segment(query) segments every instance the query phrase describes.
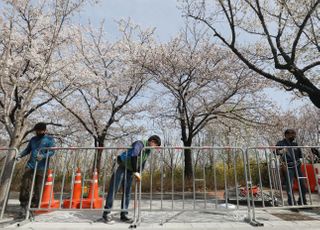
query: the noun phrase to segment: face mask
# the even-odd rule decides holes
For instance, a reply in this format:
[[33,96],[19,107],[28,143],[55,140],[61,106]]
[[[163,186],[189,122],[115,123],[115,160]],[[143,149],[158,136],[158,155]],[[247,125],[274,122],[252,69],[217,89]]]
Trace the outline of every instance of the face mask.
[[288,138],[289,141],[292,142],[295,140],[295,137],[292,137]]
[[38,137],[42,137],[46,134],[44,133],[40,133],[42,134],[37,134]]

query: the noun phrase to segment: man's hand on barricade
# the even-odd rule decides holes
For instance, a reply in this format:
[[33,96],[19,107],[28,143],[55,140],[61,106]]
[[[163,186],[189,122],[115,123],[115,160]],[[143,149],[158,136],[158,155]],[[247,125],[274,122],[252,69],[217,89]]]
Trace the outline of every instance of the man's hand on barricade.
[[38,160],[36,161],[40,161],[45,157],[43,155],[39,154],[38,154],[36,158]]
[[141,176],[140,173],[136,172],[133,173],[133,174],[137,181],[138,182],[142,181],[141,180]]
[[22,156],[20,155],[19,155],[15,157],[15,161],[19,162],[21,160]]
[[281,154],[285,154],[289,151],[285,148],[277,151],[279,152],[277,153]]

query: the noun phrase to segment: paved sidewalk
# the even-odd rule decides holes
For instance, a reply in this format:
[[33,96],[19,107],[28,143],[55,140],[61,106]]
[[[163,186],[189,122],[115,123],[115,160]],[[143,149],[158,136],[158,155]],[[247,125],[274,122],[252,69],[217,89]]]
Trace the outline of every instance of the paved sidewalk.
[[[242,214],[229,213],[195,212],[191,212],[162,213],[158,212],[150,213],[142,213],[144,217],[141,224],[136,228],[141,229],[177,229],[199,229],[203,230],[208,229],[271,229],[275,230],[280,229],[300,230],[315,229],[320,229],[320,214],[310,211],[307,212],[301,211],[297,213],[289,211],[280,210],[276,210],[271,213],[268,211],[257,211],[257,220],[265,225],[261,227],[252,226],[243,220],[237,219]],[[84,229],[127,229],[131,226],[125,223],[121,223],[117,214],[114,218],[116,222],[113,224],[107,224],[94,221],[100,217],[100,212],[74,212],[66,211],[64,212],[53,212],[36,216],[33,222],[27,221],[16,223],[6,227],[6,228],[11,229],[75,229],[79,230]],[[296,216],[298,218],[304,217],[304,220],[287,221],[279,218],[284,216],[288,219],[288,215],[293,218]]]
[[[227,209],[223,208],[200,211],[185,211],[192,210],[191,206],[182,211],[144,211],[141,213],[142,219],[142,223],[136,228],[141,229],[165,229],[163,230],[173,229],[177,230],[181,229],[199,229],[203,230],[208,229],[247,229],[298,230],[320,229],[320,209],[301,210],[298,212],[278,209],[256,210],[256,218],[258,222],[263,223],[263,227],[254,227],[245,221],[248,213],[245,207],[240,207],[240,210],[232,209],[232,205]],[[10,225],[2,226],[9,229],[74,229],[78,230],[85,229],[128,229],[131,225],[120,222],[118,212],[113,213],[115,224],[107,224],[96,221],[101,218],[102,211],[90,210],[66,211],[62,210],[47,213],[35,216],[34,220],[31,223],[29,220],[20,222],[16,221]],[[161,204],[158,200],[152,203],[152,208],[159,208]],[[171,203],[166,201],[162,203],[165,207],[169,207]],[[115,207],[119,207],[119,201],[116,200]],[[175,201],[175,206],[179,207],[179,201]],[[147,209],[147,202],[144,202],[144,208]],[[132,214],[131,210],[129,213]]]
[[[220,230],[243,229],[249,229],[278,230],[283,229],[298,230],[311,230],[320,229],[320,222],[305,221],[303,222],[293,222],[279,221],[275,223],[267,223],[262,227],[254,227],[244,223],[201,223],[197,224],[185,223],[169,223],[162,226],[155,224],[142,224],[136,228],[139,229],[162,229],[167,230],[171,229],[175,230],[194,229],[199,229],[204,230],[209,229]],[[27,224],[20,227],[16,226],[11,226],[7,228],[9,229],[70,229],[84,230],[85,229],[127,229],[130,227],[126,224],[119,224],[109,225],[101,223],[97,224],[83,223],[54,223],[56,224],[38,223],[36,222]]]

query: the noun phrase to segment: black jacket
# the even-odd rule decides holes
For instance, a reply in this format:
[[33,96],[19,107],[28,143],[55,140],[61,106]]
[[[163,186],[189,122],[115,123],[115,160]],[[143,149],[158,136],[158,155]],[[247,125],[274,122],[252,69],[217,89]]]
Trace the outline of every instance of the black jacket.
[[[295,162],[299,161],[300,158],[302,158],[302,152],[300,148],[290,147],[289,149],[288,147],[288,152],[285,154],[280,154],[279,152],[280,148],[276,150],[276,152],[278,155],[282,155],[282,158],[284,162],[286,158],[287,163],[297,161]],[[282,140],[277,142],[276,146],[297,146],[299,145],[295,142],[290,142],[285,139]]]

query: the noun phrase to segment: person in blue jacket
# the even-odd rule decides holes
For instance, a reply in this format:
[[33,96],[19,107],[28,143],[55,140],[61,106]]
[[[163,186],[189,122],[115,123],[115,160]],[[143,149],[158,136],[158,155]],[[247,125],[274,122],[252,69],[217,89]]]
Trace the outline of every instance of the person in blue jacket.
[[[120,220],[124,222],[131,223],[132,219],[128,217],[128,210],[130,200],[131,192],[132,180],[134,176],[139,183],[141,179],[140,173],[143,169],[147,159],[151,152],[150,148],[143,149],[146,147],[155,147],[161,145],[161,141],[160,137],[156,135],[151,135],[147,141],[136,141],[133,143],[131,148],[121,154],[117,158],[117,162],[118,166],[116,170],[113,174],[110,181],[108,194],[106,200],[105,209],[109,209],[103,212],[102,220],[106,223],[112,223],[113,221],[110,211],[113,205],[113,201],[122,183],[123,193],[121,203],[121,207]],[[140,171],[140,164],[142,167]]]
[[47,174],[43,171],[48,168],[50,158],[55,153],[51,150],[45,149],[46,148],[54,147],[55,145],[54,139],[50,136],[47,135],[46,123],[40,122],[35,125],[33,129],[37,135],[31,138],[27,146],[16,158],[18,162],[23,156],[30,155],[24,174],[22,178],[19,199],[21,207],[25,209],[28,205],[33,176],[36,167],[36,173],[34,189],[34,193],[32,197],[31,207],[38,207],[42,185],[43,176]]

